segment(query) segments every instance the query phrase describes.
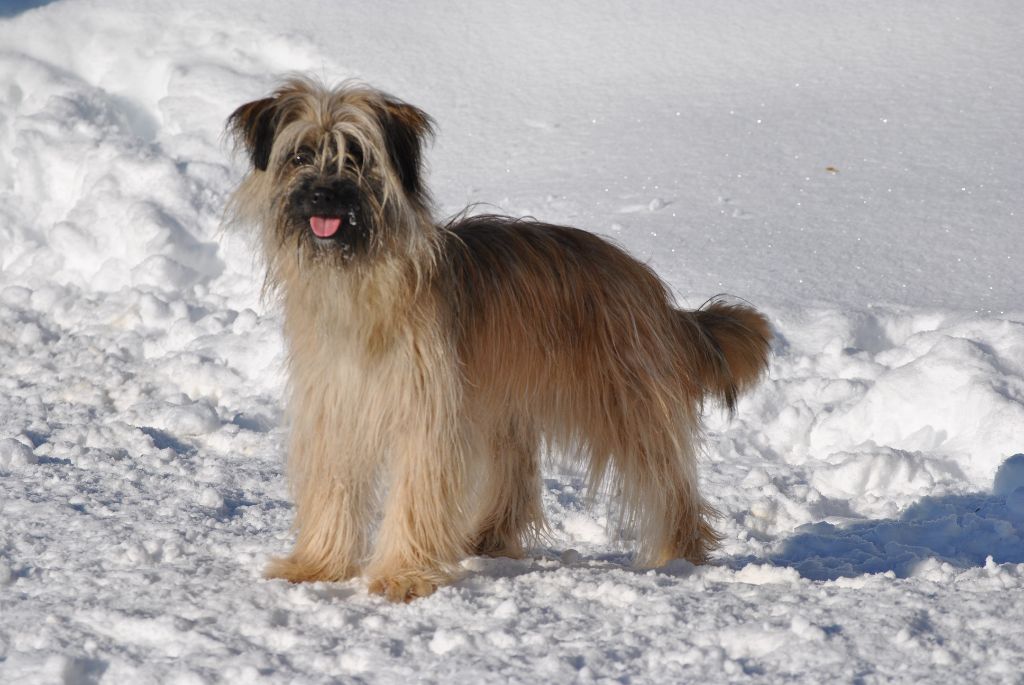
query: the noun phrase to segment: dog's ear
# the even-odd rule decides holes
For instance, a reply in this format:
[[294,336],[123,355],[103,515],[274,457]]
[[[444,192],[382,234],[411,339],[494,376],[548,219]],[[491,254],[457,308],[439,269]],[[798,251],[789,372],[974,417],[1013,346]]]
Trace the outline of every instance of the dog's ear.
[[385,96],[378,113],[389,157],[391,162],[407,192],[414,195],[421,191],[421,169],[422,147],[425,139],[433,135],[434,128],[432,119],[426,113],[414,106],[389,96]]
[[254,168],[264,172],[268,166],[278,119],[278,99],[274,96],[243,104],[228,117],[227,127],[237,144],[243,145],[249,155]]

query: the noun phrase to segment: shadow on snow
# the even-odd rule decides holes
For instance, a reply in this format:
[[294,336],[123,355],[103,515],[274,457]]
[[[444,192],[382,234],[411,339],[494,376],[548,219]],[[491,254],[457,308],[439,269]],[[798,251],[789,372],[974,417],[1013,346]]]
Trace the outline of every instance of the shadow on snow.
[[[1024,563],[1024,512],[1007,506],[1007,497],[984,493],[936,497],[925,497],[910,507],[897,519],[868,520],[841,525],[822,522],[802,526],[766,560],[777,566],[794,568],[802,577],[813,580],[829,580],[890,571],[900,578],[910,577],[923,562],[934,559],[960,569],[984,566],[989,555],[997,563]],[[729,559],[725,564],[732,568],[765,561],[750,557]]]
[[0,18],[12,17],[25,11],[49,4],[53,0],[0,0]]
[[[780,542],[775,552],[767,557],[743,556],[714,560],[712,564],[738,570],[749,564],[765,564],[793,568],[805,579],[819,581],[889,572],[900,578],[913,577],[923,564],[944,563],[959,570],[985,566],[989,556],[997,563],[1024,563],[1024,513],[1018,505],[1007,506],[1007,497],[988,493],[923,498],[908,508],[899,518],[867,520],[841,524],[822,522],[800,526],[794,534]],[[478,558],[466,577],[498,578],[556,571],[567,566],[555,549],[534,550],[527,558],[519,560]],[[606,554],[578,556],[568,565],[587,568],[647,572],[633,566],[631,553],[613,552]],[[659,574],[686,576],[693,572],[694,566],[679,560],[657,570]]]

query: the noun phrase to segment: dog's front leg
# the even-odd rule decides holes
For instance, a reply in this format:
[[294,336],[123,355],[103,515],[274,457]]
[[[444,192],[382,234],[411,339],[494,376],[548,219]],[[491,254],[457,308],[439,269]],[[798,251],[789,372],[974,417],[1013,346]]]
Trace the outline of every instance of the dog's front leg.
[[438,586],[451,581],[457,572],[459,562],[467,555],[468,541],[465,506],[466,438],[453,407],[441,397],[416,407],[399,427],[389,465],[391,478],[383,518],[371,559],[366,572],[370,591],[395,602],[407,601],[433,593]]
[[298,535],[293,551],[288,557],[273,559],[265,574],[271,578],[281,578],[294,582],[345,580],[359,575],[366,550],[366,535],[373,499],[374,459],[338,446],[346,444],[320,423],[310,426],[308,421],[298,421],[293,433],[289,467],[296,510],[294,526]]
[[[353,399],[363,397],[358,373],[353,373],[354,364],[344,365],[345,359],[336,357],[328,366],[303,348],[297,347],[292,367],[292,384],[289,410],[292,418],[288,465],[289,478],[295,505],[294,528],[297,534],[294,549],[289,556],[272,560],[267,570],[268,577],[286,579],[293,582],[346,580],[360,575],[367,553],[367,540],[375,499],[375,485],[381,458],[379,441],[373,439],[356,409],[362,405]],[[316,363],[299,363],[310,358]],[[324,374],[326,367],[333,373]]]

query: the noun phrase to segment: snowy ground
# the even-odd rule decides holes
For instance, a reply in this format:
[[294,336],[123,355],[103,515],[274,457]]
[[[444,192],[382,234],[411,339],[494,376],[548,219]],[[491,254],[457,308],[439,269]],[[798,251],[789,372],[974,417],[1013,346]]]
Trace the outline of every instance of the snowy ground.
[[[0,3],[0,681],[13,683],[628,682],[1024,682],[1024,455],[1024,390],[1024,156],[1024,11],[1017,2],[657,2],[601,8],[592,2],[478,4],[378,2],[113,2],[61,0],[33,10],[26,2]],[[506,212],[579,225],[610,236],[653,265],[690,307],[721,291],[746,298],[769,314],[778,332],[770,376],[729,421],[712,411],[702,477],[727,539],[713,565],[637,572],[572,474],[547,472],[545,502],[556,539],[529,561],[469,559],[461,582],[405,607],[367,596],[363,582],[293,586],[259,577],[266,557],[288,548],[290,512],[283,472],[279,319],[272,304],[260,303],[249,237],[218,231],[224,199],[241,173],[220,136],[225,115],[293,69],[333,80],[357,75],[424,107],[441,125],[428,158],[441,214],[484,201]]]

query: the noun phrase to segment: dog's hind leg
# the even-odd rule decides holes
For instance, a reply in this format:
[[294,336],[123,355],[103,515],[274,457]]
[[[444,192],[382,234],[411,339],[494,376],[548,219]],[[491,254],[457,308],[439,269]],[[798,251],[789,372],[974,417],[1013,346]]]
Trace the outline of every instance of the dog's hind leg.
[[695,447],[699,429],[694,408],[688,407],[682,395],[665,393],[652,382],[644,386],[623,387],[603,398],[603,421],[589,420],[586,434],[591,451],[590,484],[595,487],[603,482],[618,499],[621,516],[619,523],[625,531],[635,534],[638,544],[636,563],[642,567],[660,566],[673,559],[682,557],[696,564],[703,563],[719,540],[708,522],[714,511],[702,502],[698,488]]
[[486,472],[485,484],[479,495],[480,514],[475,527],[476,532],[473,539],[473,553],[480,555],[519,558],[523,556],[525,542],[535,542],[545,529],[545,522],[540,498],[542,485],[539,458],[539,441],[535,432],[513,419],[492,434],[490,453],[483,458],[489,461],[483,465]]
[[702,500],[698,488],[692,436],[673,434],[670,428],[659,434],[648,434],[635,441],[635,449],[612,459],[620,479],[625,514],[637,534],[639,545],[636,564],[646,567],[661,566],[673,559],[682,558],[696,564],[704,563],[710,551],[718,545],[719,538],[709,523],[715,512]]

